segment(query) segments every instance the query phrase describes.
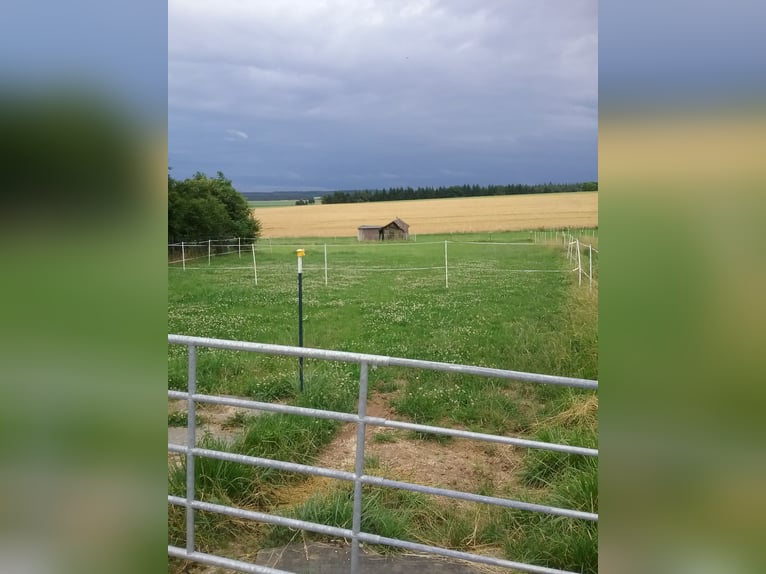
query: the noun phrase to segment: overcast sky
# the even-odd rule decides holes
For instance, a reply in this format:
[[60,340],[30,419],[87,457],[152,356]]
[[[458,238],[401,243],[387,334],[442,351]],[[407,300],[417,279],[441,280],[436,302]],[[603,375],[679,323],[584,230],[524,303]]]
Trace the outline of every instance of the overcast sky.
[[563,182],[597,180],[598,35],[597,0],[170,0],[168,18],[168,111],[169,163],[177,179],[201,170],[211,175],[221,169],[240,191],[376,188],[398,186]]

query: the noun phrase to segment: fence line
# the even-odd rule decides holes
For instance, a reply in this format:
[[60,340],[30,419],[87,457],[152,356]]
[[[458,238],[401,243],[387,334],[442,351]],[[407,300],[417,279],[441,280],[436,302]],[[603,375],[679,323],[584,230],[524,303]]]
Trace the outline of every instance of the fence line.
[[[341,268],[344,273],[352,275],[356,273],[391,272],[398,271],[418,271],[441,270],[446,268],[443,266],[436,266],[432,267],[415,267],[407,268],[403,267],[389,268],[363,268],[359,267],[349,268]],[[249,266],[222,266],[206,267],[208,266],[195,267],[187,266],[185,270],[210,271],[214,272],[221,271],[230,271],[253,270],[253,265]],[[559,269],[498,269],[493,272],[498,273],[568,273],[571,271]],[[289,270],[295,266],[282,264],[276,265],[265,265],[261,264],[261,269],[272,270],[276,268],[280,269]],[[304,271],[322,271],[326,268],[315,266],[303,266]],[[461,271],[469,271],[479,269],[475,267],[465,266],[458,266]],[[168,268],[172,270],[183,271],[181,267],[176,266]],[[327,270],[334,270],[331,267]]]
[[[573,239],[569,244],[568,256],[570,261],[574,260],[574,253],[576,249],[577,266],[572,270],[579,273],[579,284],[582,285],[582,276],[585,275],[589,280],[589,289],[592,290],[594,277],[593,274],[593,252],[598,253],[598,250],[589,244],[584,246],[579,242],[579,239]],[[588,271],[584,270],[582,265],[581,252],[582,247],[586,247],[588,250]]]
[[[169,266],[171,264],[187,262],[207,258],[210,265],[210,258],[212,257],[224,255],[230,255],[237,252],[235,247],[231,250],[222,252],[214,253],[208,253],[208,255],[204,255],[193,257],[186,257],[185,253],[182,259],[168,261]],[[185,244],[184,248],[188,248],[189,246]]]
[[[182,242],[188,246],[205,246],[209,242],[223,244],[231,243],[245,245],[253,242],[268,241],[271,246],[299,247],[310,245],[317,246],[325,243],[303,243],[299,244],[287,243],[273,243],[274,238],[278,240],[281,238],[263,237],[232,237],[228,238],[211,239]],[[543,240],[554,239],[564,234],[571,235],[574,230],[578,235],[596,237],[596,228],[560,228],[547,230],[530,230],[534,238]],[[441,243],[441,241],[425,242],[417,242],[416,234],[411,234],[411,240],[384,242],[368,242],[360,241],[345,243],[328,243],[328,245],[365,245],[370,246],[383,245],[391,243],[399,245]],[[166,244],[170,247],[172,246],[181,247],[181,242]],[[485,232],[490,239],[487,243],[492,243],[491,237],[493,233]],[[449,235],[453,237],[455,233],[445,234],[440,235]],[[450,238],[450,242],[460,242]],[[351,240],[354,239],[352,235],[347,237]],[[478,235],[482,233],[472,233]],[[501,234],[506,232],[498,232]],[[478,243],[486,243],[479,241]],[[337,236],[332,238],[337,239]]]
[[169,267],[169,269],[174,270],[178,270],[182,271],[187,270],[195,270],[218,271],[247,270],[252,270],[254,266],[245,266],[225,267],[221,266],[209,267],[205,266],[201,267],[193,267],[187,266],[183,268],[175,266],[176,267]]
[[[411,271],[444,270],[445,288],[449,288],[449,252],[448,245],[452,243],[457,245],[508,246],[534,246],[539,244],[527,242],[484,242],[443,240],[445,241],[421,242],[420,245],[431,245],[444,244],[444,265],[401,267],[355,267],[343,268],[344,271],[354,273]],[[254,284],[258,286],[256,252],[265,251],[266,247],[260,249],[254,243],[250,244],[253,257],[253,266],[211,266],[212,256],[229,255],[239,251],[241,258],[241,252],[238,247],[227,245],[228,249],[222,253],[212,253],[211,240],[196,243],[197,248],[207,246],[208,269],[226,271],[253,269]],[[304,246],[322,246],[324,257],[324,267],[306,266],[307,271],[321,269],[324,274],[325,286],[329,284],[330,263],[328,253],[328,247],[354,247],[367,244],[323,244],[300,244]],[[183,270],[204,270],[205,267],[187,265],[187,262],[196,261],[205,256],[187,257],[184,250],[190,246],[183,242],[179,244],[182,250],[182,259],[169,261],[170,268],[181,262]],[[559,269],[505,269],[500,272],[515,273],[561,273],[566,271]],[[413,245],[413,243],[381,243],[371,244],[381,246]],[[290,268],[287,264],[282,265],[266,264],[264,269],[272,269],[279,267]],[[459,264],[458,268],[464,270],[469,268],[470,264]],[[268,250],[273,253],[273,246],[269,244]],[[293,247],[293,245],[283,244],[282,247]]]
[[[188,401],[187,446],[168,444],[169,452],[184,454],[187,462],[186,497],[168,496],[168,503],[186,508],[186,548],[168,546],[169,556],[202,563],[221,566],[245,572],[268,572],[280,574],[278,570],[198,552],[195,543],[195,510],[207,511],[351,539],[351,573],[356,574],[359,570],[360,542],[382,544],[528,572],[546,574],[562,571],[539,566],[384,537],[365,532],[361,530],[363,485],[392,488],[587,521],[598,521],[598,515],[594,513],[428,486],[364,474],[365,429],[367,425],[374,425],[407,429],[531,448],[538,448],[588,456],[598,456],[598,450],[574,446],[408,423],[367,416],[366,412],[369,366],[395,366],[507,379],[544,384],[562,385],[576,388],[597,389],[598,381],[492,368],[350,352],[205,338],[170,334],[167,342],[188,347],[187,392],[168,391],[168,398]],[[358,412],[354,414],[200,394],[196,393],[197,351],[200,347],[347,362],[360,365]],[[196,447],[196,403],[225,404],[251,409],[357,423],[357,438],[354,473],[338,470]],[[195,485],[194,462],[197,456],[354,482],[352,530],[194,500]]]
[[421,267],[399,267],[393,268],[373,267],[358,268],[356,267],[343,269],[347,271],[355,272],[398,271],[410,271],[433,270],[437,270],[446,269],[446,267],[442,265],[443,266]]
[[540,245],[533,242],[493,242],[489,241],[485,242],[477,241],[457,241],[449,240],[450,243],[460,244],[475,245],[504,245],[527,246],[538,246]]
[[[241,245],[268,241],[269,247],[284,247],[299,248],[309,246],[314,247],[318,246],[355,247],[361,246],[370,247],[441,244],[443,240],[429,241],[418,241],[414,240],[396,241],[350,241],[345,243],[329,242],[316,242],[316,237],[312,243],[303,242],[299,243],[274,243],[271,238],[235,238],[225,239],[211,239],[167,244],[168,247],[179,247],[183,244],[188,247],[203,247],[211,243],[215,246],[216,244],[237,246],[241,240]],[[491,241],[461,241],[450,238],[446,241],[453,243],[478,244],[485,245],[534,245],[536,241],[507,242]],[[565,233],[571,236],[570,229],[562,230],[534,231],[533,239],[543,237],[539,234],[551,234],[551,239]],[[585,229],[582,231],[595,231]]]
[[241,238],[233,237],[235,238],[221,239],[213,239],[190,241],[184,241],[176,243],[168,243],[167,247],[179,247],[183,245],[194,247],[201,247],[206,246],[210,243],[214,244],[231,245],[235,246],[246,245],[262,240],[261,238]]
[[[295,248],[310,247],[316,247],[326,245],[332,247],[349,247],[353,248],[362,246],[367,247],[390,246],[399,246],[441,244],[441,241],[415,242],[413,241],[382,241],[378,242],[359,242],[337,243],[309,243],[305,242],[301,243],[268,243],[269,248],[278,247]],[[206,241],[188,242],[182,242],[186,247],[203,247],[208,245],[208,241],[216,242],[218,240],[204,240]],[[244,240],[253,243],[263,242],[265,239],[248,239]],[[182,243],[168,243],[167,247],[180,247]],[[222,243],[222,245],[232,245],[227,243]],[[249,245],[250,243],[244,243],[241,245]],[[232,247],[238,247],[235,243]]]
[[[350,243],[297,243],[293,244],[271,243],[267,245],[272,251],[274,247],[296,248],[315,247],[345,247],[354,249],[360,247],[401,247],[408,246],[441,245],[445,241],[456,244],[477,245],[483,245],[487,246],[496,245],[535,246],[541,246],[533,241],[511,242],[487,241],[462,241],[449,239],[445,240],[422,242],[398,241],[377,241]],[[205,240],[207,241],[172,243],[167,244],[168,247],[208,247],[209,241],[214,243],[217,240]],[[239,248],[237,244],[222,243],[216,247],[226,247]],[[251,243],[242,243],[243,246],[254,244],[258,247],[258,240],[247,240]]]

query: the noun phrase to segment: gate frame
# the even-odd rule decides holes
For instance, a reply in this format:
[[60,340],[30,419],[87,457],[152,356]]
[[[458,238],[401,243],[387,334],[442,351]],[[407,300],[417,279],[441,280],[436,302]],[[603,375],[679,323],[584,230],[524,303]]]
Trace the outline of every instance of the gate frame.
[[[168,390],[168,399],[188,400],[187,446],[168,443],[168,452],[186,455],[186,497],[168,496],[168,503],[186,508],[186,548],[168,545],[168,556],[245,572],[264,574],[289,574],[284,571],[195,551],[195,509],[351,539],[351,574],[359,573],[360,542],[386,545],[494,566],[504,567],[537,574],[574,574],[566,571],[379,536],[361,531],[363,485],[376,485],[469,501],[596,522],[599,515],[592,513],[393,480],[364,474],[365,431],[368,425],[409,430],[585,456],[599,457],[597,449],[403,422],[366,416],[369,366],[395,366],[597,390],[598,381],[475,366],[338,351],[168,334],[168,343],[187,346],[188,352],[188,392]],[[196,389],[197,351],[201,347],[360,364],[358,412],[354,414],[209,395],[198,394]],[[196,403],[224,405],[263,411],[329,419],[357,424],[355,471],[350,472],[200,448],[196,447]],[[346,529],[194,500],[195,485],[194,460],[198,456],[354,482],[352,530]]]

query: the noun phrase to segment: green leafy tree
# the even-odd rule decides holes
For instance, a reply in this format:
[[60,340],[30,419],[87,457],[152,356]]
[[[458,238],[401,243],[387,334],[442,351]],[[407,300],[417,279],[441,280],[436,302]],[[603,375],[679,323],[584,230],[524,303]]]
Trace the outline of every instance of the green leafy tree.
[[237,237],[248,238],[259,238],[261,231],[261,224],[253,216],[246,200],[233,186],[220,170],[215,178],[209,178],[203,173],[198,172],[191,178],[177,181],[168,175],[168,242],[191,241]]

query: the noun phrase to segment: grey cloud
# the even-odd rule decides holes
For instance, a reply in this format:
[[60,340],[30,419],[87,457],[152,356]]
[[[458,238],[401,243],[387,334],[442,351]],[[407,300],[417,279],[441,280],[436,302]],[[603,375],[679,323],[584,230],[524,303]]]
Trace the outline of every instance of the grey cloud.
[[[489,169],[495,179],[516,172],[499,158],[492,166],[475,154],[487,153],[517,157],[526,148],[539,155],[541,142],[579,142],[595,154],[597,86],[597,25],[595,1],[407,1],[249,2],[169,1],[169,106],[171,141],[182,131],[198,141],[199,153],[209,162],[218,150],[204,147],[206,129],[194,126],[216,124],[222,129],[235,124],[249,135],[250,156],[231,168],[244,176],[257,162],[283,164],[287,153],[305,180],[313,177],[332,187],[319,156],[334,166],[334,182],[351,173],[379,174],[376,180],[385,182],[384,172],[427,178],[430,169],[435,177],[450,178],[441,168],[456,161],[438,154],[462,152],[461,165],[473,163],[483,169],[463,167],[458,172],[481,173]],[[557,165],[572,165],[571,147],[546,150],[548,172],[536,167],[540,180],[576,179],[565,172],[556,173]],[[394,165],[385,164],[391,148],[404,152]],[[597,176],[595,158],[581,171]],[[354,162],[371,166],[369,170],[354,170]],[[540,162],[530,157],[523,162],[530,167]],[[410,162],[433,156],[419,166]]]

